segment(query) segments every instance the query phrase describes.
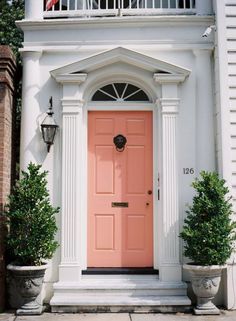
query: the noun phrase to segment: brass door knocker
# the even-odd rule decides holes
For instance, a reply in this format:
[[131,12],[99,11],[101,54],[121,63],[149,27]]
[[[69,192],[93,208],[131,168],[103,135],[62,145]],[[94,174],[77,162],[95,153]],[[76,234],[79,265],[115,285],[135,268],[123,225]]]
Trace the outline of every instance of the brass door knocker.
[[124,136],[120,134],[116,136],[113,139],[113,141],[116,147],[116,150],[119,152],[123,152],[125,148],[125,146],[127,142],[126,136],[125,138]]

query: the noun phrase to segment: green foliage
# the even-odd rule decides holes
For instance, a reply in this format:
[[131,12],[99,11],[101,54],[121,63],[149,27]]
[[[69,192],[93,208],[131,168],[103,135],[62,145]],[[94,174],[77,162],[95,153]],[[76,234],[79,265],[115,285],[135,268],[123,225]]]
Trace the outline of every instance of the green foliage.
[[11,2],[4,0],[0,0],[0,45],[9,45],[12,49],[17,58],[17,63],[21,65],[21,59],[18,50],[21,46],[22,48],[23,35],[22,31],[16,27],[15,22],[16,20],[20,20],[24,18],[24,0],[14,0]]
[[24,17],[24,0],[11,0],[13,1],[5,0],[0,0],[0,45],[9,45],[13,51],[16,57],[16,70],[14,76],[15,89],[14,96],[14,134],[16,161],[19,157],[19,145],[21,113],[21,108],[22,76],[22,60],[18,49],[22,47],[23,37],[23,32],[19,29],[17,27],[15,23],[16,20],[22,20]]
[[184,254],[196,264],[201,265],[224,265],[234,249],[234,242],[236,239],[236,232],[235,234],[236,223],[231,221],[232,207],[230,199],[227,195],[229,191],[225,184],[225,180],[219,178],[218,173],[212,172],[214,173],[202,171],[200,179],[197,179],[191,184],[197,192],[193,199],[193,203],[187,212],[188,215],[184,222],[185,224],[180,235],[185,242]]
[[12,193],[9,198],[6,215],[9,220],[9,233],[7,239],[7,248],[12,259],[19,265],[40,265],[44,259],[50,259],[58,246],[58,243],[53,239],[57,230],[55,216],[55,214],[59,212],[59,208],[55,208],[50,205],[49,194],[47,188],[46,171],[40,172],[41,165],[36,165],[31,162],[28,166],[27,171],[22,171],[22,175],[21,179],[17,181]]
[[8,1],[6,0],[0,0],[0,14],[6,5],[7,5]]

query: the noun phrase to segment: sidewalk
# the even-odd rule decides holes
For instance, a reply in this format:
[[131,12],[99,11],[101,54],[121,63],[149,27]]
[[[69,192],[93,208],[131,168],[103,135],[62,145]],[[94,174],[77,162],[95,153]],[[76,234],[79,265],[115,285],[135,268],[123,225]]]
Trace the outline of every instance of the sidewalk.
[[0,314],[0,321],[114,321],[176,321],[236,321],[236,311],[228,311],[222,310],[221,315],[217,316],[195,316],[191,314],[185,314],[181,313],[173,314],[146,314],[118,313],[120,314],[112,313],[114,314],[109,313],[103,314],[104,313],[96,314],[63,314],[45,313],[40,316],[16,316],[11,313],[6,313]]

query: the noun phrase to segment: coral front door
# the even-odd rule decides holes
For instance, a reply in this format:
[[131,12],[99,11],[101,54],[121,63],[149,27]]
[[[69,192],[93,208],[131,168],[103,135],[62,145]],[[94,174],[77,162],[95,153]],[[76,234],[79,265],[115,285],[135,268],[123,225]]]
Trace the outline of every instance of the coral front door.
[[[88,188],[88,267],[153,267],[153,199],[152,190],[153,186],[152,143],[152,111],[129,112],[91,111],[88,116],[88,175],[89,179]],[[122,135],[126,138],[127,142],[124,148],[116,148],[113,139],[118,135]]]

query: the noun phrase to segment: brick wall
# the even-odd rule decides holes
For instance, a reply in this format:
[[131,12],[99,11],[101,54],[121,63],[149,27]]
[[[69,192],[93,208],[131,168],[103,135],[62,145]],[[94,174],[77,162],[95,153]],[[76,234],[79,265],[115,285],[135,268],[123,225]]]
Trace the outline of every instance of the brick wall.
[[5,232],[4,219],[2,212],[7,199],[7,195],[9,194],[11,185],[11,170],[12,148],[12,125],[13,103],[14,86],[13,81],[15,70],[16,69],[14,55],[8,46],[0,46],[0,311],[4,309],[5,301],[5,273],[4,250],[4,236]]

